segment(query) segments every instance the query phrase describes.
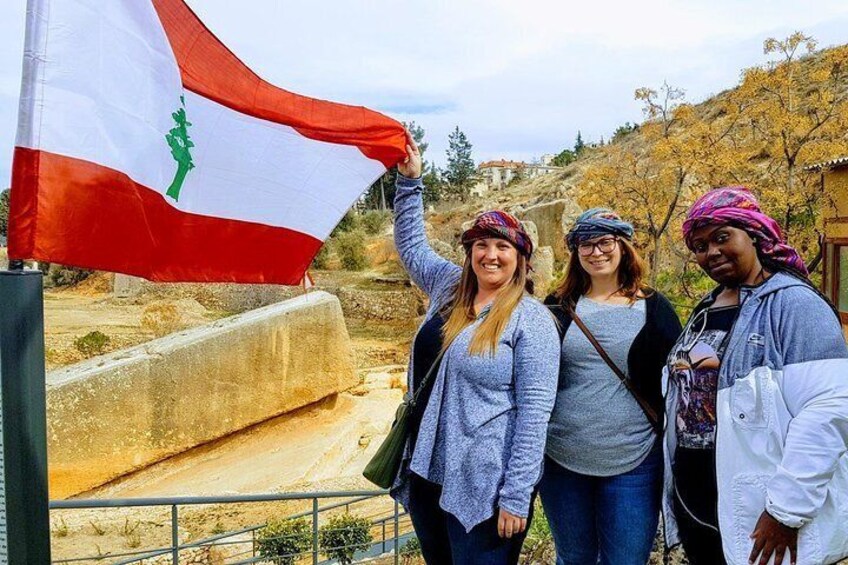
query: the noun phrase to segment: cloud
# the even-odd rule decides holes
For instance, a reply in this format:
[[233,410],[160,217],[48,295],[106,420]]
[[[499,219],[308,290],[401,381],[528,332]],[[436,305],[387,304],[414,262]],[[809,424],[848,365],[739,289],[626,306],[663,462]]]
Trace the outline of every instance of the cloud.
[[[794,0],[686,0],[568,2],[533,0],[413,0],[401,3],[388,0],[305,2],[258,0],[234,4],[229,0],[187,0],[212,31],[262,77],[289,90],[311,96],[374,108],[402,120],[414,120],[425,128],[430,146],[428,157],[443,163],[448,133],[458,125],[473,142],[476,160],[503,157],[522,159],[558,151],[572,143],[579,129],[587,141],[609,136],[620,123],[642,121],[640,105],[632,97],[636,86],[658,86],[665,80],[685,89],[693,102],[736,85],[742,68],[763,62],[762,41],[769,36],[783,37],[799,28],[817,37],[823,45],[846,42],[848,4],[842,0],[817,0],[815,10]],[[0,3],[0,92],[16,98],[19,87],[24,15],[23,1]],[[0,99],[0,155],[11,155],[14,133],[15,100],[4,97]]]

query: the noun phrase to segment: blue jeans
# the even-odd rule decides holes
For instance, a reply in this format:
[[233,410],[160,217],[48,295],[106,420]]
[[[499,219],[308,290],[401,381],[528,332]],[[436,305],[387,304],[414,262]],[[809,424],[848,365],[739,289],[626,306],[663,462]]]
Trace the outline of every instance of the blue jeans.
[[[429,565],[513,565],[518,563],[523,542],[527,534],[527,530],[508,539],[499,537],[497,530],[498,514],[474,527],[470,532],[466,532],[459,520],[440,507],[441,486],[430,482],[413,473],[411,477],[409,505],[409,511],[415,532],[419,540],[425,562]],[[528,529],[532,519],[532,501],[527,522]]]
[[546,457],[544,474],[540,486],[540,496],[554,539],[557,555],[557,565],[645,565],[648,561],[658,527],[663,468],[662,451],[658,441],[645,460],[634,469],[626,473],[609,477],[588,476],[572,472]]

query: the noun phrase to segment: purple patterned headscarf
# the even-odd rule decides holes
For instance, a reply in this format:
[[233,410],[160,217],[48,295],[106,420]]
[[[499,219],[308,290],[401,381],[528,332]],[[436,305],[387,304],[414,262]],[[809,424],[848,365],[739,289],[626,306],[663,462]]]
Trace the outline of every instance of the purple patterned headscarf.
[[467,250],[475,240],[491,237],[505,239],[514,245],[519,252],[529,259],[532,255],[533,247],[532,241],[519,220],[507,212],[496,210],[479,215],[472,226],[461,235],[461,243]]
[[730,186],[711,190],[698,199],[691,207],[683,224],[683,232],[687,247],[692,250],[691,236],[695,230],[706,225],[729,225],[746,231],[756,242],[756,246],[761,256],[766,258],[806,277],[809,273],[804,262],[796,250],[785,242],[779,225],[774,219],[763,213],[756,198],[746,186]]

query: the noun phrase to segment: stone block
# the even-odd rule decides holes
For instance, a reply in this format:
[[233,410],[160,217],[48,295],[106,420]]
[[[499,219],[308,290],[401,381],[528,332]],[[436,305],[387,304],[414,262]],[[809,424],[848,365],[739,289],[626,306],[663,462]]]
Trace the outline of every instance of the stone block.
[[539,299],[544,299],[551,290],[554,282],[554,254],[553,249],[549,246],[542,246],[535,251],[531,264],[533,268],[531,277],[535,284],[535,294]]
[[138,346],[101,356],[47,374],[48,439],[50,496],[55,499],[77,494],[170,456],[311,403],[358,384],[353,353],[338,298],[324,292],[316,292],[168,336]]
[[520,219],[533,222],[538,230],[538,245],[552,247],[556,260],[564,260],[567,256],[567,251],[564,240],[565,235],[577,217],[582,211],[571,199],[560,199],[526,208],[520,215]]
[[114,277],[113,288],[113,293],[116,298],[127,298],[135,296],[141,292],[143,279],[134,276],[116,273]]

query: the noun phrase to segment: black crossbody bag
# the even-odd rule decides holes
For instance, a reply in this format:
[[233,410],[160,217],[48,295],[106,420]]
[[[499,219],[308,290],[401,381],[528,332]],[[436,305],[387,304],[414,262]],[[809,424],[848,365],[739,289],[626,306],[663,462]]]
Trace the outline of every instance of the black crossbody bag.
[[568,314],[592,344],[601,357],[615,374],[618,376],[622,383],[635,399],[648,420],[653,430],[659,435],[662,433],[659,417],[656,412],[651,406],[635,389],[630,381],[621,369],[612,360],[588,328],[577,314],[572,305],[568,304],[564,308]]

